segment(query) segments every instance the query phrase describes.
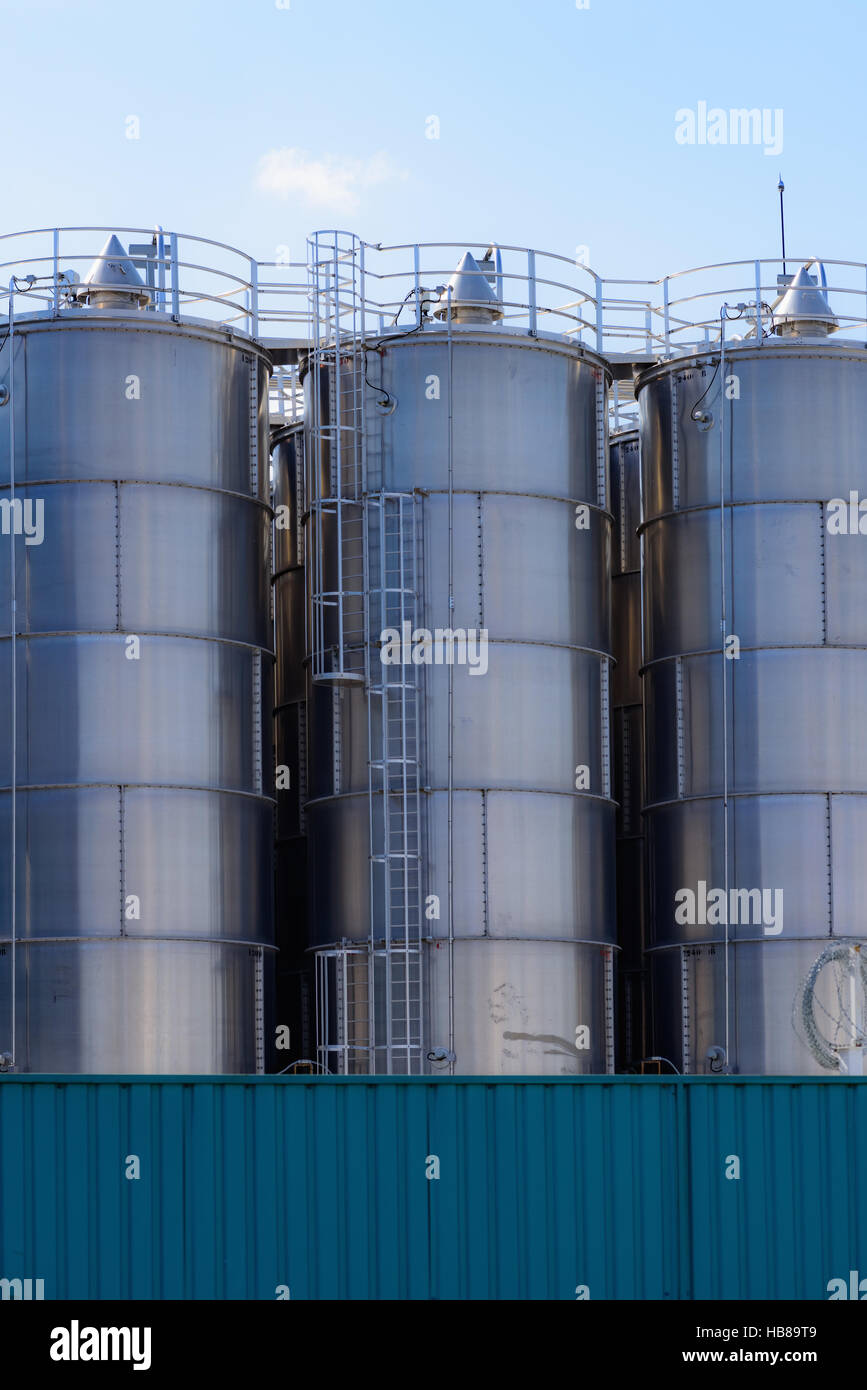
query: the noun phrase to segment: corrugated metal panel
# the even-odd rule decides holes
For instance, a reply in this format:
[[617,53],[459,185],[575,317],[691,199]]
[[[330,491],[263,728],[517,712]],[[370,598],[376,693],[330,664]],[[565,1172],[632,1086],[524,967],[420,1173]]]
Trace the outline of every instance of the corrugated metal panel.
[[[573,1299],[582,1284],[593,1298],[823,1298],[829,1279],[867,1268],[867,1196],[858,1186],[857,1155],[867,1151],[867,1081],[602,1078],[598,1079],[122,1078],[0,1078],[0,1278],[43,1278],[46,1298],[273,1299],[284,1284],[294,1299]],[[140,1178],[125,1176],[132,1154],[140,1160]],[[732,1156],[740,1159],[740,1178],[725,1176]],[[438,1158],[439,1178],[425,1175]]]
[[[807,1080],[791,1083],[781,1080],[685,1086],[688,1105],[686,1123],[690,1137],[691,1281],[685,1281],[685,1296],[700,1299],[826,1299],[831,1278],[848,1279],[853,1269],[867,1280],[867,1187],[864,1182],[864,1156],[867,1152],[867,1081]],[[725,1176],[734,1170],[733,1158],[739,1159],[740,1178]]]

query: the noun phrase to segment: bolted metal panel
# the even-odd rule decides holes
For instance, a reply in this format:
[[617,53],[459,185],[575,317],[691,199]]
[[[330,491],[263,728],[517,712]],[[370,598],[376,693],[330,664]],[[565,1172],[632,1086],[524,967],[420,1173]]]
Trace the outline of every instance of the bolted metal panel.
[[867,1082],[841,1079],[559,1078],[81,1078],[0,1078],[0,1279],[42,1280],[45,1299],[394,1300],[822,1299],[867,1277],[867,1203],[857,1159],[867,1143]]
[[[287,683],[308,657],[308,804],[311,946],[337,953],[326,992],[331,1023],[353,1027],[352,1070],[377,1070],[386,1021],[361,1002],[385,970],[360,949],[367,941],[384,952],[387,915],[402,941],[406,913],[422,915],[425,1051],[453,1052],[456,1073],[601,1072],[610,1064],[603,947],[614,945],[614,806],[610,791],[608,677],[611,660],[611,516],[600,504],[599,429],[605,438],[605,374],[600,360],[553,336],[532,339],[467,323],[381,338],[360,362],[342,360],[337,389],[333,364],[308,374],[305,440],[323,502],[311,514],[305,545],[317,624],[312,650],[295,641],[286,657]],[[383,624],[398,631],[411,614],[410,630],[462,629],[487,635],[487,648],[465,663],[406,664],[410,675],[382,677]],[[401,889],[381,845],[406,810]],[[363,468],[348,434],[363,414]],[[344,1067],[348,1055],[335,1043],[335,1060]],[[434,1072],[450,1063],[427,1058]],[[394,681],[392,704],[381,692]],[[584,1028],[590,1045],[575,1045]]]
[[[0,713],[10,730],[14,634],[17,725],[14,774],[10,735],[0,742],[0,1051],[10,1051],[15,990],[15,1069],[32,1072],[220,1073],[253,1071],[260,1057],[263,1009],[270,1004],[273,939],[270,746],[272,637],[268,614],[270,512],[265,471],[255,465],[266,447],[268,368],[254,343],[199,324],[176,324],[117,306],[64,310],[54,317],[14,321],[12,395],[15,497],[43,509],[41,540],[14,537],[16,622],[12,629],[10,564],[0,565]],[[0,428],[0,500],[9,500],[11,430]],[[13,798],[15,803],[15,950],[11,949]]]
[[861,732],[867,655],[862,579],[867,571],[857,519],[852,533],[834,534],[831,502],[850,512],[851,494],[867,490],[858,443],[867,427],[867,350],[852,343],[791,337],[726,345],[724,368],[719,348],[648,370],[639,382],[643,491],[645,715],[648,741],[645,804],[651,884],[650,951],[653,977],[654,1051],[699,1072],[720,1066],[720,1048],[738,1073],[800,1074],[859,1068],[867,1006],[867,970],[863,967],[867,758]]
[[[586,1028],[596,1056],[603,1058],[599,1070],[605,1069],[609,1055],[607,1032],[611,1016],[610,1003],[606,998],[605,948],[576,941],[539,940],[527,938],[458,940],[455,944],[455,1049],[458,1055],[498,1064],[501,1073],[516,1075],[575,1075],[584,1058],[576,1049],[579,1028]],[[430,946],[428,955],[429,995],[429,1038],[432,1047],[443,1046],[448,1036],[448,977],[446,944],[438,940]]]

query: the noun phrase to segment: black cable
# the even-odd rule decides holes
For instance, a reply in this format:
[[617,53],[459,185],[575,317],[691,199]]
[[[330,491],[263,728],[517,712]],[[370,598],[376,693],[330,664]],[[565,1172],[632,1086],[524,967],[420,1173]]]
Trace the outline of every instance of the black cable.
[[369,349],[363,344],[363,360],[364,364],[363,369],[365,383],[371,390],[380,394],[381,398],[379,404],[383,408],[389,404],[392,398],[385,388],[381,386],[375,386],[369,379],[367,375],[367,358]]
[[[54,274],[49,275],[47,274],[43,276],[30,276],[23,282],[16,276],[11,276],[11,282],[14,292],[20,294],[26,294],[32,291],[41,280],[54,282]],[[10,335],[11,330],[11,326],[6,328],[6,331],[0,343],[0,352],[2,352]]]
[[416,291],[414,288],[407,292],[404,299],[398,309],[392,320],[392,325],[396,326],[400,315],[411,297],[415,295]]
[[[39,280],[53,281],[54,277],[52,274],[39,277],[33,276],[20,283],[18,277],[12,276],[11,281],[15,293],[24,294],[28,293],[33,290]],[[6,328],[6,331],[0,343],[0,352],[2,352],[10,335],[11,330],[11,326]]]
[[695,402],[690,413],[690,419],[697,420],[697,412],[701,404],[712,388],[716,380],[722,360],[721,355],[718,360],[711,380],[700,398]]
[[[383,409],[395,399],[384,387],[374,385],[367,376],[367,355],[369,351],[380,351],[379,347],[368,347],[367,343],[361,343],[364,355],[364,381],[371,390],[380,394],[381,398],[379,404]],[[400,334],[389,335],[387,341],[391,342],[405,339],[420,331],[424,325],[420,320],[409,330]],[[413,289],[410,294],[416,293]]]
[[[718,360],[712,377],[706,389],[694,404],[690,413],[690,418],[694,420],[697,418],[697,411],[711,390],[716,380],[722,361],[722,355]],[[740,309],[737,314],[730,316],[724,309],[726,321],[736,321],[743,317],[744,310]],[[773,326],[773,309],[765,302],[760,300],[760,308],[767,310]],[[759,331],[763,332],[760,322],[757,326]]]

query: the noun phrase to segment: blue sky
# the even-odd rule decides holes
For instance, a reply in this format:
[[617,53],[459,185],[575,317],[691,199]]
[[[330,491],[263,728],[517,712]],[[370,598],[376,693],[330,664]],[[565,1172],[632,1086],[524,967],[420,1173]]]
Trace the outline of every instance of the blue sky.
[[[451,0],[289,0],[149,0],[142,6],[90,0],[1,0],[4,126],[2,231],[56,224],[162,225],[224,240],[267,260],[286,244],[297,259],[314,227],[349,226],[371,241],[495,240],[571,254],[580,244],[601,274],[643,277],[717,260],[773,255],[778,247],[777,178],[785,174],[789,250],[843,259],[867,259],[863,146],[867,1],[733,0],[712,7],[695,0],[593,0],[582,10],[571,0],[514,0],[469,4]],[[760,145],[680,145],[675,138],[675,112],[702,102],[717,108],[757,107],[783,111],[783,153],[768,157]],[[430,115],[440,119],[439,139],[426,139]],[[139,120],[139,139],[127,139],[129,116]]]

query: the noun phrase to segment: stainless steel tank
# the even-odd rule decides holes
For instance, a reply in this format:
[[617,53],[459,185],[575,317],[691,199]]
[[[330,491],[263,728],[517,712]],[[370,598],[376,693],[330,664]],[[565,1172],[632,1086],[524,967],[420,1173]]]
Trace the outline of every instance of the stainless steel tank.
[[637,1065],[645,1055],[644,1032],[645,867],[642,810],[644,748],[641,667],[641,563],[639,530],[641,518],[639,439],[636,427],[613,433],[610,440],[610,489],[614,528],[612,554],[612,626],[615,663],[612,693],[612,761],[614,796],[617,803],[617,937],[620,948],[617,991],[619,1067]]
[[[863,737],[867,660],[867,537],[856,532],[835,533],[831,519],[867,486],[862,444],[867,428],[867,347],[818,337],[772,336],[729,344],[722,363],[719,347],[651,368],[639,382],[644,511],[645,700],[647,743],[646,819],[652,900],[650,940],[655,1048],[682,1070],[796,1075],[852,1066],[844,1048],[863,1024],[863,980],[834,978],[834,947],[852,943],[851,961],[859,960],[867,885],[867,742]],[[823,1063],[817,1033],[832,1044]]]
[[[76,307],[18,317],[0,352],[0,382],[11,388],[11,402],[0,410],[0,508],[13,523],[0,538],[0,788],[0,1051],[12,1053],[18,1071],[70,1073],[219,1073],[264,1070],[264,1027],[273,957],[271,700],[272,644],[269,616],[267,360],[243,334],[146,311],[147,295],[124,288],[138,278],[115,242],[109,244],[120,264],[97,292],[85,281]],[[17,621],[11,625],[10,550],[14,543]]]
[[[606,370],[601,358],[560,336],[519,333],[494,322],[489,295],[478,293],[465,314],[367,342],[362,365],[343,367],[337,392],[332,368],[308,376],[306,416],[310,465],[325,501],[311,540],[314,633],[319,599],[324,637],[311,662],[308,825],[312,940],[320,961],[320,1053],[332,1070],[426,1070],[476,1074],[585,1074],[613,1069],[614,821],[609,769],[611,517],[607,492]],[[337,521],[335,444],[364,407],[365,473],[351,477],[358,458],[342,455],[343,516]],[[436,658],[436,629],[487,635],[484,663]],[[396,940],[420,919],[421,961],[386,964],[387,912]],[[414,642],[392,648],[390,674],[384,675],[386,632],[403,632]],[[422,1057],[412,1050],[419,1015]],[[319,430],[319,454],[309,438]]]

